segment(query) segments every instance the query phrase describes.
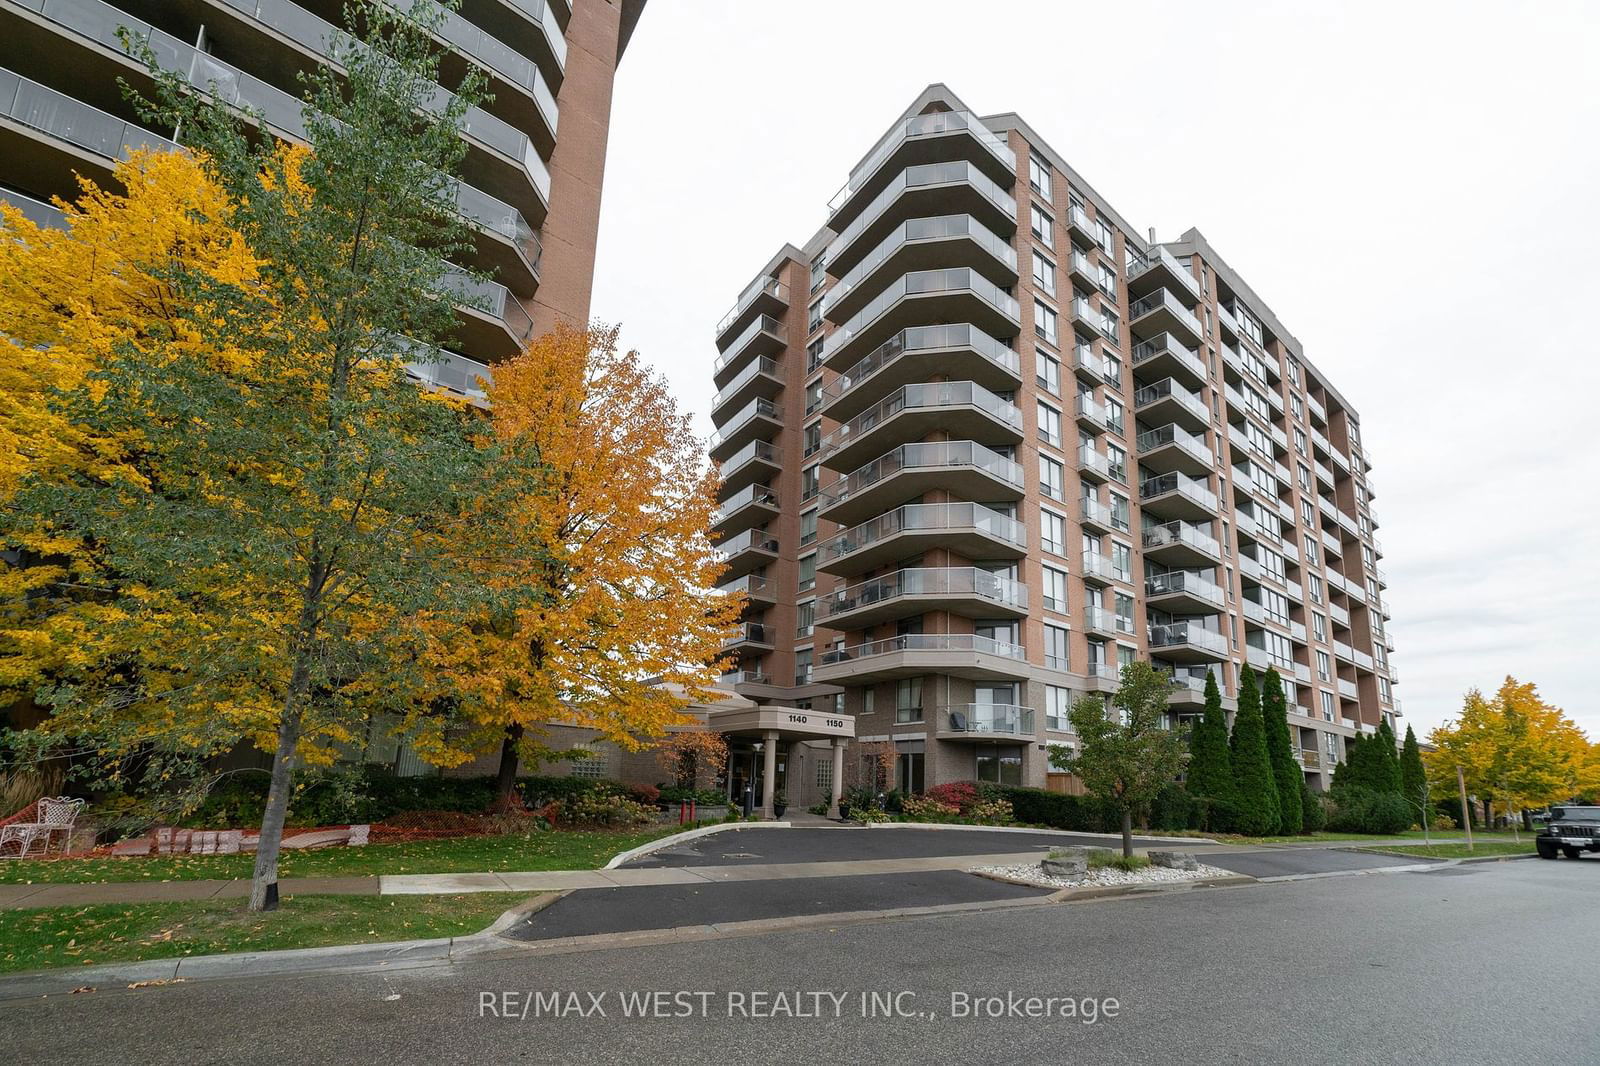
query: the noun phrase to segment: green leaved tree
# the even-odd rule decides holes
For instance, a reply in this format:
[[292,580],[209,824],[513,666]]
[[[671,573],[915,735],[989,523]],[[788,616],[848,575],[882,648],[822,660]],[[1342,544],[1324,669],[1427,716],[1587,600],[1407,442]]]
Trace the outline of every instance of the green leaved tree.
[[1208,670],[1205,690],[1203,715],[1190,736],[1190,757],[1185,770],[1186,787],[1194,802],[1199,829],[1222,832],[1230,830],[1236,790],[1229,749],[1227,721],[1215,675]]
[[275,907],[279,848],[294,768],[363,744],[376,714],[405,711],[422,682],[420,623],[496,609],[458,549],[470,543],[481,556],[515,549],[499,526],[500,496],[523,487],[463,407],[417,387],[406,366],[433,357],[456,323],[446,288],[447,261],[471,254],[471,232],[458,211],[454,173],[466,152],[459,134],[467,108],[481,97],[481,80],[471,76],[443,103],[436,99],[439,61],[432,31],[443,10],[397,13],[379,2],[350,11],[363,39],[334,41],[342,69],[306,75],[302,116],[309,147],[290,148],[258,134],[252,118],[188,91],[186,80],[142,51],[156,78],[155,99],[137,101],[147,120],[182,130],[185,143],[231,204],[227,222],[260,265],[248,284],[170,263],[180,342],[124,345],[70,401],[72,420],[137,452],[140,478],[82,476],[23,489],[17,500],[93,543],[120,580],[116,626],[190,649],[188,676],[152,695],[139,676],[123,677],[115,690],[58,690],[52,727],[73,735],[95,735],[113,756],[167,744],[211,755],[247,738],[272,755],[272,772],[251,887],[251,910]]
[[1262,681],[1262,713],[1267,745],[1277,790],[1279,815],[1278,834],[1296,835],[1301,832],[1303,820],[1301,793],[1304,786],[1304,775],[1297,754],[1299,745],[1291,739],[1286,697],[1281,677],[1273,667],[1269,667]]
[[1428,797],[1428,788],[1426,771],[1421,755],[1419,743],[1412,728],[1408,723],[1400,759],[1402,791],[1408,802],[1418,805],[1421,812],[1420,817],[1425,820],[1432,818],[1433,812]]
[[1144,812],[1183,768],[1185,757],[1183,739],[1166,724],[1172,682],[1167,675],[1140,661],[1124,666],[1119,689],[1113,697],[1110,712],[1100,696],[1085,696],[1076,701],[1068,715],[1080,746],[1068,756],[1059,748],[1052,751],[1052,762],[1081,777],[1087,789],[1119,813],[1124,857],[1133,856],[1132,831],[1134,817]]
[[1235,815],[1235,830],[1246,835],[1259,836],[1275,833],[1280,822],[1277,784],[1268,750],[1259,689],[1253,669],[1245,666],[1230,744],[1230,752],[1237,788],[1237,809]]

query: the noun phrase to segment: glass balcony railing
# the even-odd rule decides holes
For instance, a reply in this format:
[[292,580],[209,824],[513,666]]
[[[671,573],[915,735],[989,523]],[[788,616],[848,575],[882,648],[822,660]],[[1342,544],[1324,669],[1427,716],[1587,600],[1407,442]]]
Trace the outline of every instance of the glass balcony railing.
[[904,569],[824,595],[817,602],[818,621],[854,612],[878,603],[903,597],[968,596],[988,601],[993,604],[1025,612],[1028,605],[1027,588],[1019,582],[973,567],[937,567]]
[[[552,136],[556,133],[559,115],[558,105],[542,73],[534,62],[455,12],[431,2],[427,6],[444,15],[437,32],[469,58],[480,62],[505,80],[526,90],[533,97]],[[566,50],[564,35],[546,32],[546,36],[559,63],[564,66]],[[252,0],[223,0],[231,6],[249,7]],[[408,4],[387,0],[388,5],[403,12]]]
[[1197,623],[1187,621],[1149,626],[1149,644],[1152,649],[1167,648],[1186,645],[1196,647],[1219,656],[1227,656],[1229,648],[1227,638],[1221,633],[1207,629]]
[[1177,383],[1170,377],[1137,389],[1135,393],[1135,409],[1141,408],[1168,399],[1175,401],[1201,421],[1210,421],[1209,412],[1200,397]]
[[778,541],[763,529],[750,529],[716,544],[717,550],[726,558],[730,558],[749,550],[755,550],[775,554],[778,550]]
[[1015,172],[1015,155],[1001,136],[988,129],[978,117],[967,111],[947,111],[917,115],[898,123],[885,133],[851,173],[849,181],[829,202],[829,212],[836,212],[856,191],[862,187],[902,143],[915,138],[963,130],[968,132],[1011,172]]
[[1123,531],[1129,530],[1129,519],[1126,507],[1113,506],[1092,497],[1083,497],[1080,502],[1080,517],[1082,522]]
[[1203,439],[1174,424],[1169,424],[1140,432],[1136,439],[1136,447],[1139,454],[1143,455],[1168,446],[1176,446],[1201,463],[1211,465],[1214,461],[1211,451]]
[[1081,445],[1078,452],[1079,464],[1082,469],[1095,473],[1103,479],[1108,480],[1112,479],[1112,467],[1109,458],[1105,455],[1095,450],[1092,445],[1086,443]]
[[725,647],[746,643],[764,645],[770,645],[774,644],[775,629],[760,623],[744,623],[736,628],[732,634],[723,642]]
[[721,462],[721,472],[724,478],[747,463],[760,460],[776,466],[780,462],[777,450],[769,441],[755,440],[746,445]]
[[967,324],[944,325],[915,327],[902,331],[878,346],[840,375],[823,390],[826,397],[835,399],[846,394],[869,379],[879,370],[902,356],[967,346],[984,358],[1014,374],[1019,373],[1020,364],[1017,353],[973,325]]
[[1025,650],[1022,646],[972,634],[910,634],[869,642],[849,647],[834,648],[823,652],[820,658],[820,665],[831,665],[902,652],[962,652],[992,655],[1014,660],[1020,664],[1026,661]]
[[462,304],[499,319],[519,341],[525,342],[531,339],[534,329],[533,320],[520,301],[515,298],[505,286],[491,280],[473,278],[458,267],[448,264],[444,288]]
[[1205,379],[1207,375],[1205,367],[1195,350],[1185,345],[1169,334],[1161,334],[1160,336],[1140,342],[1133,347],[1133,362],[1135,366],[1162,355],[1167,355],[1176,359],[1200,379]]
[[1022,523],[982,505],[968,502],[904,505],[841,532],[823,543],[820,548],[820,560],[825,562],[847,556],[865,547],[901,533],[972,529],[1024,551],[1027,545],[1026,527]]
[[750,284],[740,295],[731,310],[719,321],[715,333],[719,336],[762,294],[770,295],[786,306],[788,302],[787,287],[775,278],[763,275]]
[[902,223],[864,259],[833,285],[824,296],[821,310],[825,315],[842,299],[851,292],[909,242],[967,236],[1015,272],[1017,265],[1017,254],[1008,241],[996,235],[969,215],[948,215],[944,216],[910,219]]
[[778,499],[775,493],[765,485],[753,485],[747,487],[720,504],[713,516],[713,524],[720,523],[736,512],[748,506],[757,505],[777,509]]
[[1090,394],[1080,393],[1076,399],[1075,410],[1077,416],[1101,426],[1108,425],[1109,411],[1106,405],[1096,400]]
[[1195,299],[1199,299],[1201,295],[1200,286],[1189,269],[1161,245],[1152,245],[1143,255],[1130,253],[1127,258],[1126,276],[1131,282],[1157,266],[1163,266],[1179,279]]
[[1222,587],[1213,581],[1195,574],[1181,571],[1146,575],[1147,596],[1154,597],[1178,594],[1187,594],[1219,606],[1225,601]]
[[1188,546],[1214,557],[1220,557],[1220,545],[1215,538],[1189,523],[1174,521],[1163,524],[1154,524],[1143,527],[1141,536],[1144,549],[1151,550],[1180,544]]
[[7,190],[0,189],[0,202],[15,209],[35,225],[44,228],[65,228],[67,224],[64,212],[48,203]]
[[822,359],[826,360],[899,301],[907,297],[945,292],[970,292],[993,307],[1013,323],[1020,322],[1020,306],[1015,298],[971,268],[958,267],[911,272],[894,281],[847,322],[830,334],[824,344]]
[[759,375],[776,376],[779,367],[773,358],[763,356],[750,364],[743,370],[739,372],[727,386],[718,392],[713,402],[713,408],[719,407],[729,399],[737,394],[743,386]]
[[822,442],[822,451],[826,454],[843,447],[903,412],[919,410],[927,411],[970,405],[1020,432],[1022,428],[1022,414],[1019,408],[979,385],[969,381],[943,381],[907,385],[897,390],[870,408],[840,426]]
[[758,574],[751,574],[716,586],[718,592],[725,595],[731,595],[742,593],[751,598],[772,598],[772,585],[765,576]]
[[719,683],[725,686],[734,686],[742,684],[759,684],[764,685],[772,683],[770,675],[758,670],[735,670],[722,674],[719,678]]
[[1026,737],[1035,734],[1035,708],[1016,705],[971,703],[944,706],[938,709],[938,728],[944,731]]
[[714,362],[714,373],[719,372],[740,357],[750,342],[760,333],[770,333],[778,337],[782,337],[782,328],[778,320],[769,315],[762,314],[751,322]]
[[[407,363],[406,368],[411,377],[425,384],[446,389],[481,401],[487,394],[483,384],[492,381],[492,372],[488,366],[444,349],[437,349],[435,358],[419,358]],[[410,345],[413,351],[418,346]]]
[[758,418],[763,418],[777,422],[782,422],[782,413],[770,399],[756,398],[729,418],[712,438],[711,443],[713,447],[730,438],[745,426]]
[[1023,472],[1020,465],[984,446],[970,441],[908,443],[897,448],[838,480],[821,494],[828,504],[837,504],[887,478],[904,471],[922,469],[945,469],[962,466],[975,467],[1020,491],[1025,485]]
[[886,211],[891,204],[909,190],[936,185],[963,183],[970,185],[993,206],[1011,220],[1016,218],[1016,204],[1012,196],[975,166],[967,161],[952,161],[912,166],[898,175],[844,231],[830,243],[825,257],[830,263],[839,259],[841,252],[849,247]]
[[539,25],[544,36],[559,67],[564,71],[568,54],[568,46],[563,29],[555,18],[546,0],[504,0],[508,5],[518,10],[531,21]]
[[1157,310],[1162,310],[1179,320],[1196,336],[1202,336],[1203,332],[1199,322],[1190,309],[1184,306],[1177,296],[1165,289],[1159,289],[1133,302],[1129,309],[1129,320],[1134,321]]
[[1140,496],[1143,501],[1175,492],[1209,511],[1217,511],[1220,505],[1217,495],[1208,488],[1205,482],[1182,473],[1174,471],[1146,479],[1140,483]]
[[125,159],[141,147],[167,151],[179,150],[174,142],[4,69],[0,69],[0,115],[112,161]]

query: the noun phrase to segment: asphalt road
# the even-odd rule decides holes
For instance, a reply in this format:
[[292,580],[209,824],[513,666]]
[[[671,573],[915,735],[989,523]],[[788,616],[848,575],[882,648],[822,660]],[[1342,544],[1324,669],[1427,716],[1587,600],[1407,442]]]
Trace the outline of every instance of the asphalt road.
[[[1600,890],[1600,863],[1519,861],[1425,872],[1337,878],[797,931],[756,937],[461,963],[453,968],[224,981],[58,997],[0,1008],[7,1061],[50,1063],[261,1063],[355,1061],[454,1063],[671,1063],[739,1061],[1010,1062],[1566,1063],[1600,1061],[1600,1035],[1582,1016],[1593,992],[1600,928],[1592,919]],[[1090,1025],[1078,1019],[951,1018],[952,992],[1117,998],[1119,1009]],[[838,1017],[745,1017],[758,1005],[751,992],[846,992]],[[621,991],[707,991],[706,1010],[683,1018],[624,1018]],[[604,1015],[549,1017],[504,993],[596,993]],[[915,994],[898,1002],[911,1016],[865,1017],[861,992]],[[587,994],[560,1001],[587,1007]]]
[[1326,873],[1353,870],[1367,870],[1388,867],[1425,864],[1438,861],[1423,857],[1379,854],[1375,853],[1300,847],[1271,850],[1266,849],[1244,852],[1203,854],[1202,859],[1205,863],[1257,878]]
[[541,910],[505,934],[516,940],[537,940],[602,933],[744,921],[767,918],[966,903],[1049,895],[1049,889],[1032,889],[977,877],[961,871],[948,870],[904,874],[804,878],[594,889],[575,892]]
[[[625,864],[629,868],[708,866],[839,861],[1017,853],[1076,845],[1120,847],[1120,841],[1105,837],[960,830],[840,828],[753,828],[704,836]],[[1135,837],[1135,846],[1162,846],[1144,838]],[[1205,845],[1169,845],[1187,850],[1203,850]]]

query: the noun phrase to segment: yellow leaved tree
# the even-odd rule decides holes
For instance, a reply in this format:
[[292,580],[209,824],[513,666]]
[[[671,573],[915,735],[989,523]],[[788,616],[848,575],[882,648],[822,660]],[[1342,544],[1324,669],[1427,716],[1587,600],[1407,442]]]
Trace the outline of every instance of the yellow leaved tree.
[[636,750],[690,719],[681,712],[688,701],[705,698],[724,663],[723,645],[741,611],[741,600],[712,592],[721,565],[706,534],[716,507],[717,476],[665,384],[632,353],[618,350],[616,329],[559,327],[496,368],[489,393],[493,431],[509,462],[542,467],[542,490],[521,497],[511,518],[522,540],[539,548],[483,577],[489,584],[538,589],[540,593],[465,630],[441,625],[431,645],[436,665],[473,729],[417,744],[426,757],[449,764],[500,748],[499,795],[509,800],[520,758],[548,758],[562,749],[545,743],[544,722],[583,727],[627,750]]

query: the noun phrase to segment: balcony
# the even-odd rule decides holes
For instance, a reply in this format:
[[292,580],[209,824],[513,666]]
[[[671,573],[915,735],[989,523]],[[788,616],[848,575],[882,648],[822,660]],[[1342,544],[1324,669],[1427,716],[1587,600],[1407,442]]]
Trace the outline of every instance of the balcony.
[[829,226],[838,232],[862,212],[869,199],[898,173],[910,166],[953,160],[965,160],[992,178],[1009,186],[1015,180],[1016,160],[1003,135],[990,131],[977,116],[965,111],[944,111],[919,114],[894,125],[852,170],[848,183],[829,201]]
[[817,559],[818,571],[846,575],[864,572],[936,547],[969,559],[1019,558],[1027,553],[1027,530],[1020,522],[980,504],[965,502],[904,505],[837,534],[821,544]]
[[759,315],[781,315],[788,305],[788,291],[786,286],[776,278],[763,275],[756,279],[741,292],[733,307],[719,322],[715,331],[717,346],[722,349],[731,351],[734,346],[724,343]]
[[1115,568],[1110,557],[1098,552],[1084,551],[1081,557],[1081,577],[1085,582],[1103,586],[1116,582],[1127,583],[1131,582],[1131,574]]
[[1086,443],[1081,445],[1078,451],[1079,473],[1085,479],[1103,483],[1115,480],[1122,481],[1126,472],[1120,469],[1114,473],[1108,457],[1095,449],[1092,445]]
[[718,491],[725,493],[733,492],[756,482],[767,480],[781,469],[781,462],[778,451],[770,442],[757,440],[751,442],[721,462],[720,469],[722,480]]
[[967,214],[988,230],[1006,237],[1016,231],[1016,204],[1013,196],[976,166],[964,160],[912,166],[900,172],[827,247],[826,260],[830,274],[841,278],[889,236],[898,224],[906,219]]
[[982,445],[969,441],[911,443],[899,447],[833,483],[823,491],[821,519],[852,525],[934,490],[970,499],[1021,499],[1026,484],[1020,465]]
[[1353,701],[1358,701],[1358,689],[1355,682],[1340,677],[1337,681],[1337,688],[1341,698]]
[[934,673],[979,680],[1003,680],[1025,678],[1029,671],[1023,646],[972,634],[913,634],[823,651],[813,671],[813,681],[819,683],[866,684]]
[[840,323],[859,311],[872,295],[881,289],[884,281],[908,273],[939,268],[970,267],[1002,287],[1013,285],[1017,279],[1017,254],[1008,241],[994,234],[968,215],[951,215],[907,220],[895,228],[870,254],[830,287],[823,298],[822,313],[831,322]]
[[490,280],[475,278],[453,265],[448,265],[442,287],[455,301],[460,316],[456,335],[462,348],[491,362],[518,353],[533,336],[534,324],[523,304],[502,285]]
[[775,646],[775,635],[773,628],[760,623],[742,623],[723,643],[723,650],[740,653],[755,651],[772,650]]
[[1145,479],[1139,484],[1141,507],[1145,514],[1153,517],[1185,519],[1193,521],[1206,521],[1221,514],[1218,497],[1209,489],[1207,481],[1194,478],[1180,472],[1174,471]]
[[972,324],[957,324],[914,327],[901,331],[871,351],[824,388],[822,411],[830,417],[843,422],[903,384],[941,377],[968,379],[993,391],[1012,391],[1022,383],[1017,353]]
[[1019,617],[1028,614],[1027,588],[1016,581],[973,567],[906,568],[817,598],[817,623],[836,630],[864,629],[888,620],[938,611],[973,617]]
[[1207,370],[1196,351],[1168,332],[1156,337],[1141,341],[1134,346],[1132,358],[1134,367],[1144,376],[1164,375],[1179,378],[1192,387],[1203,387],[1207,380]]
[[66,228],[65,213],[50,204],[12,191],[0,189],[0,202],[15,209],[35,225],[41,228]]
[[1083,608],[1081,627],[1085,633],[1114,637],[1131,631],[1131,621],[1122,624],[1110,609],[1090,605]]
[[747,363],[717,394],[712,405],[712,422],[720,422],[733,411],[747,404],[757,397],[774,398],[783,386],[779,364],[770,357],[761,356]]
[[1087,290],[1099,289],[1100,276],[1089,251],[1073,246],[1068,261],[1069,274]]
[[782,351],[786,345],[782,323],[768,315],[761,315],[754,318],[723,350],[714,363],[713,378],[719,388],[727,387],[740,374],[749,359],[770,357]]
[[778,496],[765,485],[751,485],[735,493],[720,504],[713,516],[711,525],[714,532],[725,537],[765,523],[777,515],[779,508]]
[[1071,361],[1073,370],[1091,385],[1099,384],[1110,379],[1109,365],[1103,357],[1095,352],[1091,345],[1081,343],[1074,346]]
[[1199,284],[1189,268],[1163,246],[1154,245],[1141,255],[1128,251],[1126,274],[1130,297],[1136,299],[1149,293],[1152,289],[1164,287],[1176,293],[1191,306],[1201,301],[1203,297]]
[[1190,309],[1184,305],[1178,296],[1163,287],[1134,301],[1129,308],[1130,328],[1137,337],[1149,339],[1164,333],[1176,336],[1180,342],[1190,346],[1199,345],[1203,335],[1201,324]]
[[775,604],[777,599],[775,586],[765,577],[758,574],[751,574],[717,585],[717,592],[726,595],[736,595],[742,593],[746,598],[747,606],[763,607]]
[[1091,530],[1104,533],[1119,532],[1126,532],[1129,527],[1128,515],[1094,497],[1085,497],[1080,500],[1080,524]]
[[1146,578],[1146,597],[1148,605],[1170,614],[1210,614],[1225,610],[1226,602],[1224,589],[1214,581],[1194,573],[1182,571],[1171,571],[1166,573],[1148,574]]
[[745,575],[761,569],[776,559],[780,544],[770,533],[759,529],[750,529],[720,541],[715,547],[725,560],[723,578],[731,578]]
[[1134,398],[1135,412],[1150,424],[1172,423],[1197,432],[1204,432],[1210,425],[1210,413],[1200,396],[1190,391],[1170,376],[1137,389]]
[[1097,433],[1108,432],[1110,427],[1108,406],[1094,399],[1092,395],[1080,392],[1075,401],[1075,414],[1078,424]]
[[1098,231],[1094,223],[1083,208],[1073,202],[1065,213],[1064,222],[1069,236],[1080,240],[1085,246],[1098,246]]
[[1228,640],[1223,634],[1205,628],[1196,622],[1182,621],[1150,626],[1148,643],[1152,654],[1158,653],[1164,658],[1176,663],[1226,660],[1229,650]]
[[[493,380],[489,366],[447,350],[433,349],[431,355],[422,354],[414,361],[406,363],[406,371],[411,378],[425,385],[453,392],[481,405],[486,399],[484,384]],[[413,346],[420,354],[421,346]]]
[[925,324],[929,321],[970,322],[991,335],[1014,336],[1020,328],[1020,309],[1016,299],[969,267],[910,272],[892,282],[843,325],[827,336],[821,358],[830,369],[840,370],[855,363],[874,348],[907,327]]
[[1141,542],[1146,558],[1174,568],[1211,568],[1221,562],[1221,549],[1217,540],[1202,529],[1181,521],[1176,521],[1163,524],[1147,525],[1141,532]]
[[722,674],[719,678],[719,684],[725,687],[732,687],[736,688],[741,685],[770,685],[772,681],[771,676],[757,669],[739,669]]
[[1181,713],[1202,710],[1204,706],[1206,678],[1185,672],[1176,672],[1169,675],[1172,685],[1168,700],[1170,706],[1183,709]]
[[842,425],[822,441],[821,456],[830,468],[846,472],[897,444],[919,440],[936,431],[967,439],[1014,444],[1023,440],[1023,415],[1018,408],[971,381],[943,381],[904,386]]
[[1015,705],[991,704],[956,704],[936,708],[936,738],[943,740],[977,743],[1013,743],[1034,738],[1036,716],[1034,708]]
[[1175,471],[1193,475],[1206,475],[1216,463],[1211,450],[1204,440],[1175,424],[1169,424],[1140,432],[1136,438],[1136,450],[1142,465],[1155,472],[1164,473]]
[[783,419],[781,411],[769,400],[758,398],[730,417],[726,423],[720,427],[710,446],[710,455],[713,460],[720,461],[732,455],[753,440],[759,439],[768,440],[782,425]]

